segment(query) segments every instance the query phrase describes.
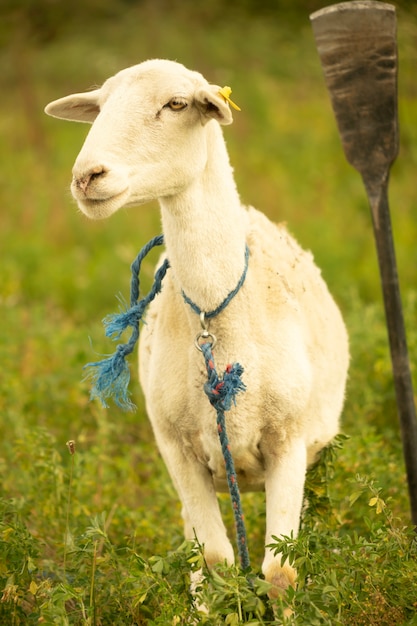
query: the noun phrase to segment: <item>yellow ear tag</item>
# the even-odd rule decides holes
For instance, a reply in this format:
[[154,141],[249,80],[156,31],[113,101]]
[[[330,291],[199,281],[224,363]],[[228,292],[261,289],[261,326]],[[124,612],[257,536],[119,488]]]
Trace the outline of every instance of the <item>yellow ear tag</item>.
[[240,111],[241,111],[240,107],[233,102],[230,98],[230,94],[233,92],[229,86],[225,86],[219,90],[219,95],[221,95],[225,101],[229,103],[235,110]]

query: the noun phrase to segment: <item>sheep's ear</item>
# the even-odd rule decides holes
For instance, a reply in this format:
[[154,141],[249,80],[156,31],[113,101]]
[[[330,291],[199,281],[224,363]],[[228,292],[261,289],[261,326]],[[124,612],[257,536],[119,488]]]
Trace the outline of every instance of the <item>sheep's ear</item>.
[[101,90],[95,90],[90,92],[70,95],[51,102],[45,108],[45,113],[51,116],[61,119],[80,122],[93,123],[100,110],[98,102],[98,95]]
[[207,87],[203,87],[198,89],[195,94],[195,102],[202,115],[202,118],[204,123],[208,121],[212,118],[216,119],[220,124],[225,125],[231,124],[234,121],[227,101],[220,93],[221,87],[214,85],[208,85]]

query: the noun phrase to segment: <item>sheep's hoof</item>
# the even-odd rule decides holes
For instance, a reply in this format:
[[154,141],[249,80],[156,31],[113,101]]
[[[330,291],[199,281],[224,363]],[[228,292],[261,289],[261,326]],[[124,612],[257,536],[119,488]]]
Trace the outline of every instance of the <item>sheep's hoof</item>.
[[286,562],[282,567],[278,562],[273,562],[268,567],[264,573],[265,574],[265,578],[272,586],[272,587],[268,594],[271,600],[281,597],[290,586],[296,588],[296,570],[288,564]]

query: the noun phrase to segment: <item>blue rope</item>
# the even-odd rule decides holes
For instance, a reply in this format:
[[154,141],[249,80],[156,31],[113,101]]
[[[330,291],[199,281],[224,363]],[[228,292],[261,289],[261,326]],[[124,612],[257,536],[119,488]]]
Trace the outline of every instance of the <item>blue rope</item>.
[[[215,309],[209,312],[204,312],[205,319],[210,319],[216,317],[219,313],[223,311],[239,291],[245,281],[248,268],[249,256],[249,248],[246,244],[245,253],[245,263],[244,270],[238,283],[235,288],[228,295],[219,306]],[[199,315],[201,315],[202,311],[182,290],[182,295],[185,302]]]
[[108,407],[107,400],[112,397],[117,405],[125,409],[131,410],[135,408],[129,397],[128,387],[130,380],[130,371],[125,358],[132,353],[139,337],[139,324],[147,306],[162,289],[162,281],[170,265],[167,258],[156,272],[153,286],[150,292],[143,298],[139,300],[140,287],[139,278],[141,263],[151,249],[164,243],[164,239],[161,234],[146,244],[139,253],[131,266],[131,285],[130,308],[119,313],[106,316],[103,321],[105,328],[105,335],[116,340],[120,339],[121,334],[129,327],[133,329],[128,343],[118,345],[113,355],[100,361],[89,363],[85,366],[93,369],[86,377],[92,379],[91,399],[97,398],[102,402],[103,406]]
[[226,427],[225,412],[231,408],[232,402],[235,406],[237,393],[245,391],[246,387],[241,378],[243,367],[238,363],[227,366],[222,378],[218,376],[215,365],[210,343],[206,342],[200,346],[204,356],[208,376],[208,380],[204,387],[205,392],[216,411],[218,432],[225,464],[228,486],[234,514],[239,556],[242,569],[247,569],[250,565],[246,533],[240,495],[234,463],[230,448]]

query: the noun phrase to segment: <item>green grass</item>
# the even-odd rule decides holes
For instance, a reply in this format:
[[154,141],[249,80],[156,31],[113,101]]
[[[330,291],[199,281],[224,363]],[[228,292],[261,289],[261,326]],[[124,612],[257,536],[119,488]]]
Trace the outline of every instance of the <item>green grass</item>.
[[[89,222],[78,213],[68,191],[71,167],[88,128],[46,118],[41,111],[49,100],[90,87],[124,66],[154,56],[175,58],[203,72],[211,81],[233,86],[233,98],[243,109],[225,132],[243,201],[262,209],[273,219],[285,221],[303,245],[312,250],[343,311],[351,339],[352,363],[342,427],[349,438],[327,452],[320,466],[310,473],[307,492],[309,505],[298,541],[288,540],[285,547],[300,571],[300,587],[282,603],[290,603],[294,612],[284,623],[300,625],[416,624],[416,542],[411,525],[392,377],[369,212],[359,176],[345,163],[307,19],[296,22],[252,16],[230,9],[224,20],[197,5],[163,13],[156,3],[144,3],[92,24],[85,22],[43,46],[29,42],[19,50],[11,44],[1,51],[0,158],[1,248],[0,297],[0,623],[9,626],[28,624],[88,625],[181,624],[194,614],[188,590],[189,572],[203,562],[198,546],[183,544],[179,502],[153,440],[136,376],[132,374],[132,389],[138,410],[131,414],[89,403],[89,385],[83,381],[83,364],[112,349],[103,336],[101,317],[117,309],[116,294],[128,295],[129,265],[139,248],[160,230],[157,205],[124,210],[102,224]],[[413,376],[416,385],[417,334],[416,239],[417,94],[415,88],[417,16],[399,12],[401,153],[392,173],[390,198]],[[245,494],[244,502],[253,570],[248,578],[235,568],[205,576],[201,592],[209,607],[209,616],[199,618],[203,624],[279,624],[266,595],[266,583],[259,578],[265,517],[264,494]],[[227,496],[221,498],[221,508],[232,535],[234,522]],[[145,265],[144,286],[150,286],[154,259]],[[76,440],[76,455],[70,455],[65,442]]]

